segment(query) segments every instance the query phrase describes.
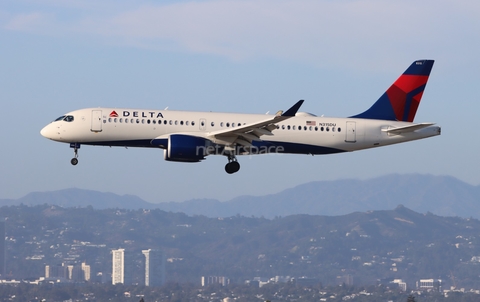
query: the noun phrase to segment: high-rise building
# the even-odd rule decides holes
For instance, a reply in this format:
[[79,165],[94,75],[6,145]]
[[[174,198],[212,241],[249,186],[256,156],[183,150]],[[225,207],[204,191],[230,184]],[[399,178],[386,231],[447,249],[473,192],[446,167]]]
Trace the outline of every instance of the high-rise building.
[[77,265],[68,265],[68,278],[69,280],[78,281],[84,281],[83,272],[81,266]]
[[54,265],[46,265],[45,268],[45,278],[56,278],[69,279],[69,275],[68,266],[63,263],[62,264]]
[[83,272],[83,276],[85,281],[90,281],[91,279],[91,270],[90,265],[87,265],[84,261],[81,265],[81,269]]
[[211,284],[220,284],[223,286],[230,284],[230,279],[224,276],[207,276],[209,277],[202,276],[201,279],[201,283],[202,287],[204,287]]
[[118,249],[116,250],[112,250],[112,284],[118,284],[118,283],[130,285],[131,283],[132,274],[131,272],[132,262],[131,257],[128,252],[125,251],[125,249]]
[[56,265],[45,265],[45,278],[61,278],[66,280],[70,280],[78,282],[79,281],[90,281],[90,266],[84,262],[80,265],[69,265],[65,263],[60,264]]
[[150,249],[146,250],[142,250],[142,253],[145,257],[145,286],[162,286],[165,282],[165,255],[163,251],[154,249]]
[[5,234],[6,234],[5,229],[5,220],[4,218],[0,218],[0,274],[2,277],[5,276],[6,272],[6,253]]

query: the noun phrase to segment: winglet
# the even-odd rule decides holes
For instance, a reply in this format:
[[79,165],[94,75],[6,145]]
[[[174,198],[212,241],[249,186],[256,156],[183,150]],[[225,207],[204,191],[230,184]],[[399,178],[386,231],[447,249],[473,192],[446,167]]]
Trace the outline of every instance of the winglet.
[[301,106],[303,104],[304,100],[299,100],[299,101],[284,113],[283,112],[282,116],[287,117],[291,117],[295,116],[295,115]]

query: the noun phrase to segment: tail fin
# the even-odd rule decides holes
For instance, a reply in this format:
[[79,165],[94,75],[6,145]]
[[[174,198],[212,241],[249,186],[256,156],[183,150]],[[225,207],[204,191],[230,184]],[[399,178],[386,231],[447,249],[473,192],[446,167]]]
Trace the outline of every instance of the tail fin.
[[357,118],[391,120],[413,122],[417,109],[419,105],[434,62],[434,60],[419,60],[412,63],[410,66],[393,84],[367,111],[351,117]]

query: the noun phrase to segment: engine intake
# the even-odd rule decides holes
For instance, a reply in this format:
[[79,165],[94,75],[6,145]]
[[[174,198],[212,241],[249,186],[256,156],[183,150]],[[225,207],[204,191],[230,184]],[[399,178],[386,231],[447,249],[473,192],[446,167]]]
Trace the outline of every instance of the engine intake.
[[198,162],[205,159],[206,153],[206,147],[211,143],[209,140],[199,137],[187,135],[179,134],[171,134],[168,139],[168,145],[164,152],[164,159],[168,161],[185,162]]

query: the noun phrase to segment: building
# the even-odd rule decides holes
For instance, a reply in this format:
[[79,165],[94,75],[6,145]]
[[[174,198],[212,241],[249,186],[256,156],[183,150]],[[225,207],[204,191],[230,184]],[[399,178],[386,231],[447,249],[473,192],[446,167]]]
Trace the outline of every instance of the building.
[[222,276],[207,276],[209,277],[202,276],[201,279],[201,283],[202,287],[204,287],[211,284],[220,284],[223,286],[230,284],[230,280],[226,277]]
[[46,265],[45,268],[45,278],[48,279],[57,278],[64,279],[68,279],[68,268],[64,263],[57,265]]
[[430,291],[434,291],[439,292],[441,291],[442,281],[443,280],[437,279],[420,279],[420,280],[416,282],[417,289],[421,290]]
[[91,269],[90,265],[87,265],[84,261],[81,265],[81,269],[83,272],[83,276],[85,281],[90,281],[91,279]]
[[6,248],[5,235],[6,233],[5,222],[4,218],[0,218],[0,237],[1,235],[0,242],[0,274],[1,276],[5,276],[6,272]]
[[406,292],[407,288],[407,286],[406,282],[405,282],[401,279],[395,279],[390,283],[395,284],[397,284],[400,290],[401,290],[405,292]]
[[129,285],[131,284],[132,272],[131,273],[132,264],[131,255],[124,249],[118,249],[116,250],[112,250],[112,284],[124,284]]
[[64,263],[57,265],[45,265],[45,279],[59,279],[76,281],[77,282],[90,281],[90,266],[84,262],[80,265],[68,265]]
[[165,282],[166,273],[165,270],[165,253],[160,250],[150,249],[147,250],[142,250],[142,253],[145,257],[145,286],[162,286]]

